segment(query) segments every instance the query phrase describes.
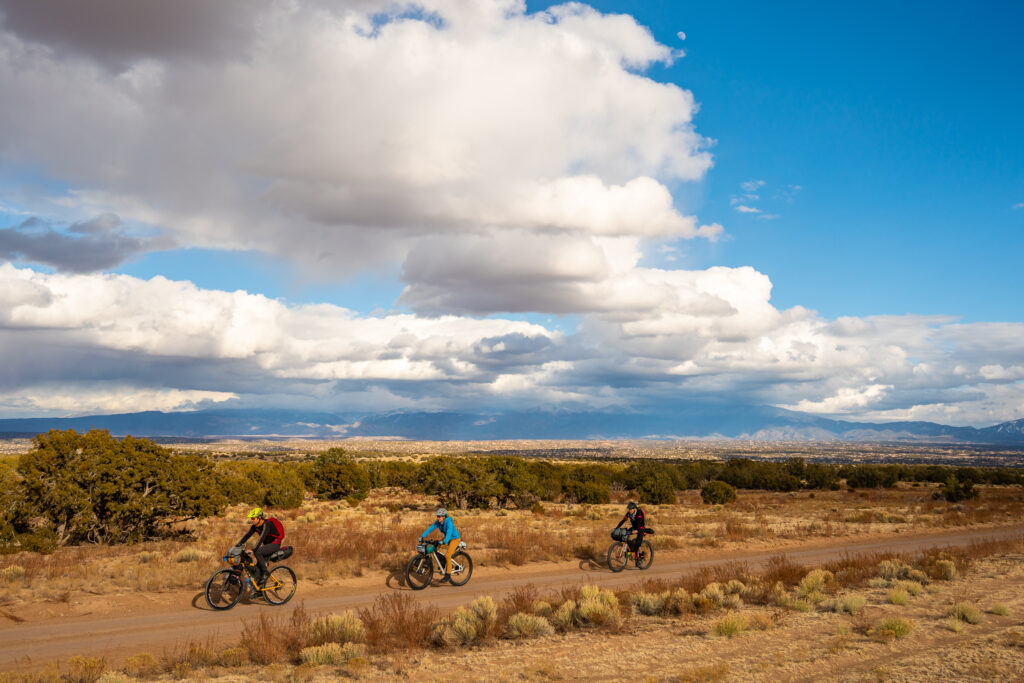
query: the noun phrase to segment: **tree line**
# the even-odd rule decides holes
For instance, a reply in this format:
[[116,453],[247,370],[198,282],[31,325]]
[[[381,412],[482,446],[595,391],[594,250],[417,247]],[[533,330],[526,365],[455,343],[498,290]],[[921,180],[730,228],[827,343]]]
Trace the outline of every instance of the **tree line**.
[[677,461],[644,460],[619,463],[562,463],[504,455],[433,456],[420,462],[397,460],[356,461],[339,448],[332,448],[309,461],[275,462],[215,462],[205,456],[177,454],[146,439],[127,437],[118,440],[102,429],[83,433],[54,430],[36,437],[34,447],[11,464],[0,464],[0,551],[51,550],[59,545],[85,543],[130,543],[176,533],[184,521],[220,514],[226,506],[241,503],[281,509],[300,507],[306,494],[358,503],[374,488],[397,487],[436,498],[440,504],[451,508],[528,507],[541,500],[587,504],[609,503],[613,491],[626,491],[648,505],[675,503],[677,490],[701,489],[706,503],[727,503],[737,488],[788,492],[819,489],[839,489],[843,480],[849,488],[893,487],[900,481],[940,483],[948,501],[975,497],[977,484],[1024,485],[1024,472],[1007,468],[954,467],[935,465],[822,464],[791,457],[783,461],[756,461],[748,459]]

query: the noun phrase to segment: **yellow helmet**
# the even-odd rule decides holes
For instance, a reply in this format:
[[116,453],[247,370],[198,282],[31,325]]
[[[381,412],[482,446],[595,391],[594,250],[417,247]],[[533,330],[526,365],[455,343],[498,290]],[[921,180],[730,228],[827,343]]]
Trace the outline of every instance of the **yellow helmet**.
[[250,519],[254,519],[263,515],[263,510],[259,507],[255,507],[248,513],[247,518]]

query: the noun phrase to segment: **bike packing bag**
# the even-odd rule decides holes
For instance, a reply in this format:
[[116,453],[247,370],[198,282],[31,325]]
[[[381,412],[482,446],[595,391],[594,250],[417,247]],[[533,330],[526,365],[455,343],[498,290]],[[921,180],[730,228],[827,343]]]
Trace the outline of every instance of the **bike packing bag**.
[[622,528],[617,528],[612,531],[611,534],[612,539],[616,541],[624,541],[629,537],[630,530]]
[[287,559],[292,555],[293,551],[293,546],[284,546],[267,558],[274,562],[281,561]]

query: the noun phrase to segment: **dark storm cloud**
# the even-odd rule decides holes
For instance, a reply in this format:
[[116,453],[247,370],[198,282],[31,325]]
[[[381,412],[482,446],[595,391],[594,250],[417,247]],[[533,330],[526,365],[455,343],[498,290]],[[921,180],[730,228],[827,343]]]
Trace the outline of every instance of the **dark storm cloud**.
[[140,238],[127,233],[120,218],[113,214],[103,214],[92,219],[71,224],[66,232],[55,230],[48,224],[36,218],[31,218],[14,227],[0,229],[0,258],[8,260],[18,260],[49,265],[59,270],[78,273],[88,273],[113,268],[136,254],[169,246],[168,240],[158,238]]
[[224,57],[238,52],[253,38],[253,17],[270,3],[258,0],[0,0],[0,13],[7,28],[24,39],[48,45],[59,52],[68,52],[92,59],[111,69],[121,70],[140,58],[171,59],[181,57],[209,58]]

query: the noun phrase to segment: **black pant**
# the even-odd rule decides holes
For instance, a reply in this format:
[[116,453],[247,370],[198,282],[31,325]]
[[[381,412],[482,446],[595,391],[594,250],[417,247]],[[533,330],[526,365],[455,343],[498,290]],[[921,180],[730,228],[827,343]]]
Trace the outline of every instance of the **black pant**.
[[635,531],[635,536],[630,539],[628,544],[630,548],[634,553],[638,553],[640,549],[644,536],[644,529],[632,530]]
[[266,558],[281,549],[280,543],[274,543],[272,544],[265,544],[253,551],[254,556],[258,567],[260,571],[260,576],[258,580],[263,580],[267,574],[267,563]]

